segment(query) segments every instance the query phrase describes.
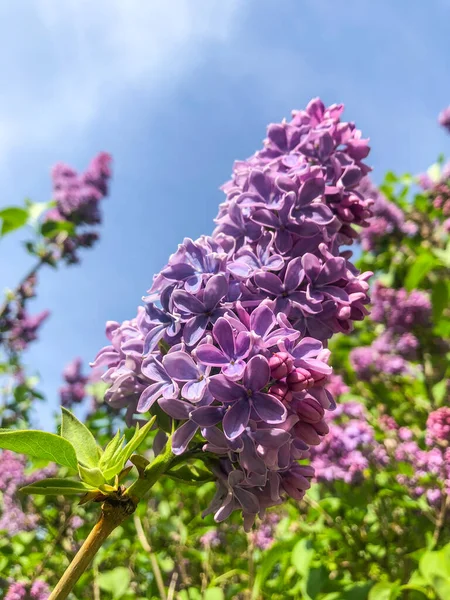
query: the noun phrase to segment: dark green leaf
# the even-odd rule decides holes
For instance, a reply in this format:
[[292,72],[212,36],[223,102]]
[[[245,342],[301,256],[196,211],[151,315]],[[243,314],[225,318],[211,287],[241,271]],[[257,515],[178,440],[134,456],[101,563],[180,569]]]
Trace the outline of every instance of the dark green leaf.
[[74,448],[67,440],[57,435],[45,432],[33,430],[19,430],[13,431],[2,429],[0,432],[0,448],[7,449],[22,454],[55,462],[58,464],[77,470],[77,460]]
[[438,323],[445,308],[448,308],[450,305],[450,290],[449,283],[441,279],[434,283],[431,296],[432,302],[433,318],[434,324]]

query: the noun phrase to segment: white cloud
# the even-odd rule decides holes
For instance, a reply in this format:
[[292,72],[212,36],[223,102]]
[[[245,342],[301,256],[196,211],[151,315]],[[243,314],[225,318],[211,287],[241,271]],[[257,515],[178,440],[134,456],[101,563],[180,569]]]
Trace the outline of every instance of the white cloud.
[[124,94],[143,89],[150,99],[185,79],[196,65],[200,64],[212,46],[226,42],[244,9],[238,0],[145,0],[98,0],[94,2],[87,0],[40,0],[24,9],[12,3],[0,7],[0,35],[8,49],[8,58],[0,59],[0,73],[4,82],[0,103],[0,160],[4,168],[9,153],[27,143],[27,147],[48,144],[71,129],[80,136],[107,103],[117,103]]

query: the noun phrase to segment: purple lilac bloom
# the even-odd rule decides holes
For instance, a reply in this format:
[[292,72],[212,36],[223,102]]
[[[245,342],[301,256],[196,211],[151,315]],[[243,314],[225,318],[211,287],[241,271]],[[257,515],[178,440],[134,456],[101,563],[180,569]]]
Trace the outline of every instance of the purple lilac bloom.
[[358,189],[364,198],[373,199],[372,211],[373,215],[369,220],[369,226],[361,231],[361,241],[364,251],[375,252],[379,247],[380,240],[397,233],[404,235],[413,235],[417,230],[417,226],[411,221],[405,221],[405,216],[402,210],[394,204],[388,200],[372,182],[369,177],[364,177],[360,183]]
[[260,550],[266,550],[272,546],[275,540],[275,530],[281,518],[278,513],[268,512],[264,517],[256,530],[251,533],[250,534],[253,545]]
[[27,584],[20,582],[15,582],[10,585],[8,589],[4,600],[26,600],[27,594]]
[[446,446],[450,444],[450,407],[442,407],[430,413],[427,420],[426,441],[428,446],[439,445]]
[[102,379],[110,385],[105,400],[115,408],[127,408],[128,421],[136,413],[152,412],[156,404],[179,424],[171,442],[173,451],[179,455],[189,448],[191,439],[204,444],[204,450],[214,454],[212,469],[217,479],[217,492],[208,510],[220,522],[236,510],[242,510],[246,529],[268,508],[281,503],[285,494],[300,500],[309,486],[314,469],[296,462],[306,457],[309,445],[317,445],[328,431],[324,413],[336,405],[326,385],[332,370],[328,365],[327,341],[334,333],[351,331],[354,321],[362,320],[367,312],[370,273],[359,273],[350,261],[351,252],[339,250],[358,236],[359,227],[369,224],[371,199],[365,199],[358,190],[359,181],[371,170],[363,162],[370,150],[354,124],[341,121],[343,105],[326,106],[316,98],[303,110],[293,112],[292,121],[269,125],[264,147],[246,160],[235,163],[231,180],[222,187],[226,198],[220,206],[213,235],[184,241],[159,274],[155,275],[145,305],[130,322],[106,324],[110,345],[100,351],[93,365],[107,369]]
[[429,325],[431,314],[431,302],[427,293],[419,290],[415,290],[408,292],[404,289],[397,289],[388,288],[377,282],[374,287],[372,294],[372,298],[373,306],[371,316],[372,320],[383,324],[395,333],[402,333],[410,331],[414,327]]
[[25,350],[29,344],[37,339],[38,331],[43,322],[47,319],[50,314],[50,312],[46,310],[34,315],[30,315],[22,308],[19,309],[8,325],[9,332],[7,340],[8,347],[14,352],[19,352]]
[[88,378],[82,374],[82,360],[79,358],[75,358],[63,369],[63,376],[66,384],[59,389],[61,405],[67,408],[71,408],[74,404],[78,404],[82,402],[86,395],[85,387],[88,381]]
[[79,174],[72,168],[62,163],[57,164],[52,168],[53,197],[57,205],[46,214],[46,222],[68,221],[76,227],[76,231],[69,235],[57,236],[50,239],[54,249],[58,248],[58,254],[54,258],[62,258],[69,264],[74,264],[79,262],[77,251],[79,247],[92,247],[99,237],[97,232],[90,230],[91,227],[101,222],[100,202],[108,195],[111,175],[111,155],[101,152],[93,159],[84,173]]
[[30,594],[32,600],[47,600],[50,594],[50,589],[48,584],[41,580],[35,580],[31,587]]
[[367,422],[367,413],[363,405],[357,402],[346,402],[338,406],[329,419],[329,433],[318,446],[311,447],[310,451],[311,457],[311,463],[315,471],[315,476],[318,481],[328,483],[340,480],[350,484],[360,483],[365,478],[365,472],[371,465],[375,466],[387,463],[387,456],[383,448],[376,442],[373,428]]

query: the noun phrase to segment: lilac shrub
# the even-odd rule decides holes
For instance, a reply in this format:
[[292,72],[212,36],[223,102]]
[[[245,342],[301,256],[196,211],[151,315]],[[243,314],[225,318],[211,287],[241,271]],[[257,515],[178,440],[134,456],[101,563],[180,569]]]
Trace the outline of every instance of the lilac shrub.
[[92,365],[107,367],[103,380],[111,386],[106,394],[107,403],[116,408],[126,408],[129,421],[136,412],[143,414],[161,409],[179,424],[170,441],[174,455],[183,455],[196,441],[217,458],[210,464],[217,481],[217,492],[207,512],[213,512],[217,522],[226,519],[236,508],[243,511],[246,528],[269,507],[281,503],[283,494],[301,500],[315,472],[310,466],[296,462],[306,457],[309,446],[317,445],[329,429],[323,416],[336,405],[325,384],[330,373],[328,341],[336,332],[348,333],[367,313],[369,272],[360,273],[350,261],[351,252],[340,247],[352,243],[371,215],[371,202],[356,189],[370,169],[363,162],[370,150],[354,124],[340,121],[343,105],[324,106],[319,99],[311,101],[305,110],[293,111],[292,121],[269,125],[263,148],[247,160],[235,162],[232,179],[222,187],[226,197],[219,209],[214,232],[195,241],[186,238],[156,277],[136,317],[123,323],[108,322],[106,332],[111,344],[100,351]]

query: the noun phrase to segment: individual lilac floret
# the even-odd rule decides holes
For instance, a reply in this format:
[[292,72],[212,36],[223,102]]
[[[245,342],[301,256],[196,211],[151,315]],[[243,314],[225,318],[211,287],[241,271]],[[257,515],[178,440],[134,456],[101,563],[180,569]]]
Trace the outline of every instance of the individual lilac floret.
[[199,345],[196,351],[196,356],[199,361],[205,365],[213,367],[221,367],[222,373],[230,379],[237,380],[242,377],[246,364],[244,360],[250,354],[251,348],[251,338],[250,333],[244,331],[237,333],[234,331],[230,323],[226,319],[221,317],[215,323],[212,330],[213,336],[219,347],[207,343]]
[[228,292],[228,286],[226,278],[223,274],[212,276],[208,281],[204,289],[201,300],[197,297],[185,291],[178,290],[173,293],[173,299],[176,306],[186,321],[183,333],[184,339],[188,346],[194,345],[201,339],[209,323],[213,323],[216,319],[224,314],[227,311],[219,306],[221,302]]
[[284,422],[286,415],[286,409],[281,402],[274,397],[262,391],[270,381],[270,369],[267,359],[261,356],[255,356],[248,361],[243,374],[243,385],[238,384],[222,375],[215,376],[210,379],[209,390],[214,398],[228,406],[223,419],[223,428],[228,439],[233,440],[243,433],[251,416],[268,424],[278,424]]

